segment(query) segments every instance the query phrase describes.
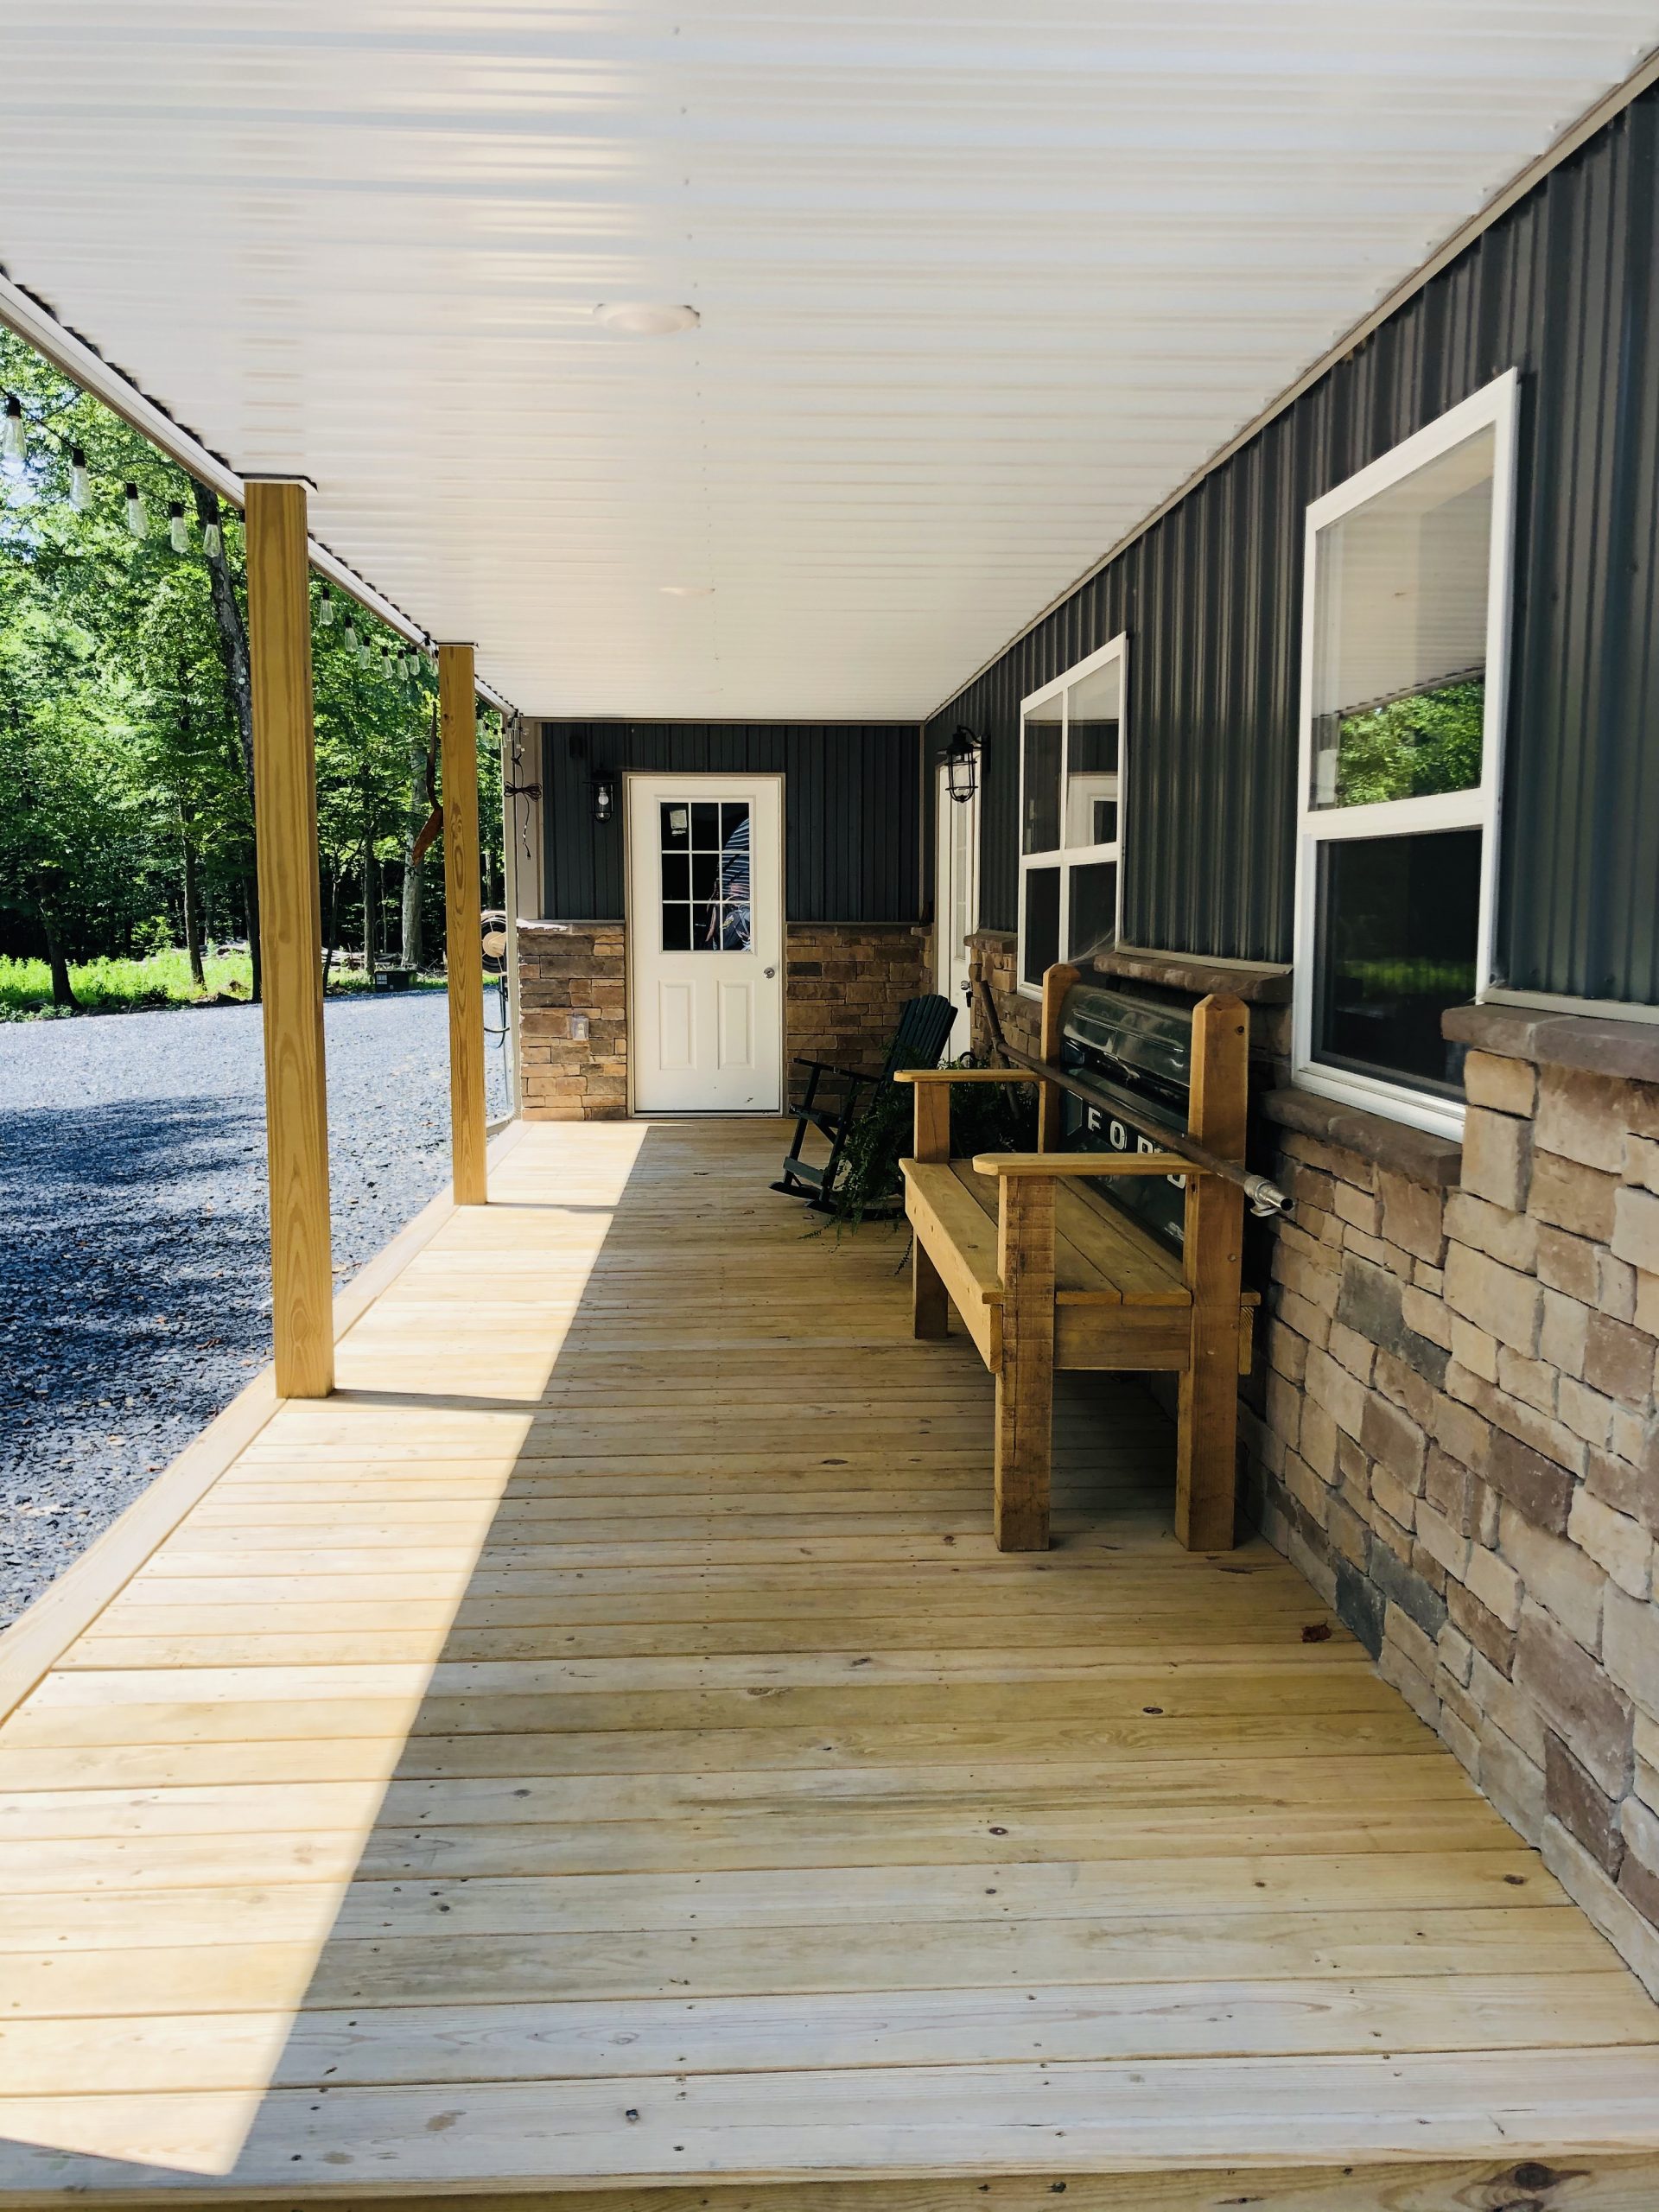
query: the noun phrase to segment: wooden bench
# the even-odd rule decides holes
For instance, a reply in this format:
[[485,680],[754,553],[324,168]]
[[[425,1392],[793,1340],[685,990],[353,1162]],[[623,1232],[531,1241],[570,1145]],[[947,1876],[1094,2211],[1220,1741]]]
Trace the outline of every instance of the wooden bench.
[[[944,1338],[952,1304],[995,1380],[994,1529],[999,1548],[1031,1551],[1047,1548],[1054,1371],[1060,1369],[1169,1372],[1179,1376],[1175,1533],[1189,1549],[1223,1550],[1234,1543],[1237,1376],[1249,1370],[1254,1294],[1240,1292],[1244,1193],[1237,1184],[1171,1152],[1059,1152],[1061,1089],[1038,1071],[1017,1068],[908,1071],[897,1078],[915,1085],[914,1157],[903,1160],[908,1217],[913,1229],[913,1323],[918,1338]],[[1239,1000],[1211,995],[1193,1010],[1189,1134],[1223,1160],[1243,1162],[1246,1117],[1247,1017]],[[950,1084],[963,1082],[1029,1082],[1039,1086],[1039,1151],[950,1157]],[[1167,1174],[1185,1178],[1183,1255],[1179,1258],[1096,1187],[1110,1177]],[[1041,1059],[1058,1061],[1064,997],[1077,971],[1063,966],[1045,977]]]

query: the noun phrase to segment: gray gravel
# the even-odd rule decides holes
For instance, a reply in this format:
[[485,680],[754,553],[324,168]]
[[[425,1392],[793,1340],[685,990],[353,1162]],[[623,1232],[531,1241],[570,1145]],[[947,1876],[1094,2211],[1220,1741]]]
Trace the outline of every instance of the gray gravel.
[[[85,1548],[269,1359],[270,1351],[261,1024],[257,1007],[222,1007],[0,1025],[0,1625]],[[333,1001],[326,1007],[335,1281],[346,1281],[443,1185],[448,1174],[447,997],[433,992]],[[486,1055],[493,1116],[507,1107],[502,1051],[493,1038]]]

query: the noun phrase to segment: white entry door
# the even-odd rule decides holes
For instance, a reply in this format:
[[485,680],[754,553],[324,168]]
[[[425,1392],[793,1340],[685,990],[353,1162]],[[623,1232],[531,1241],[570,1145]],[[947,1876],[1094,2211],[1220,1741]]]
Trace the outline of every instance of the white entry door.
[[630,1031],[634,1110],[643,1113],[778,1112],[783,1104],[783,950],[782,779],[775,776],[637,775],[628,777]]
[[949,794],[947,769],[941,766],[938,777],[936,814],[937,874],[935,897],[937,989],[957,1007],[956,1020],[945,1055],[954,1058],[969,1049],[970,1019],[967,994],[970,978],[970,959],[966,940],[977,926],[979,833],[979,792],[966,801],[953,801]]

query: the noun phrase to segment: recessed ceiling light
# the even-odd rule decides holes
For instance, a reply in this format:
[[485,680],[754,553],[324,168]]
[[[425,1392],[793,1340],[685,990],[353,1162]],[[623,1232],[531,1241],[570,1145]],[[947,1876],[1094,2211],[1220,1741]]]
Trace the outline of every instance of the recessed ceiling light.
[[595,318],[607,328],[626,335],[652,336],[672,334],[697,327],[700,322],[699,312],[689,305],[635,301],[599,304],[594,310]]
[[659,588],[664,594],[678,598],[697,598],[713,595],[716,588],[709,584],[693,585],[664,585]]

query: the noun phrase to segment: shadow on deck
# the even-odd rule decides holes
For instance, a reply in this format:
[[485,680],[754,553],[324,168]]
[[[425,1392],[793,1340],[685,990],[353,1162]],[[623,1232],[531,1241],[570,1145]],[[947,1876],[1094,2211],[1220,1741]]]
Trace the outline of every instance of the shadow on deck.
[[899,1236],[809,1237],[800,1210],[770,1192],[772,1125],[619,1125],[529,1130],[497,1175],[495,1205],[454,1217],[343,1342],[336,1398],[283,1408],[0,1732],[0,2205],[68,2194],[310,2199],[696,2184],[757,2212],[756,2183],[815,2182],[810,2207],[1033,2206],[1063,2179],[1090,2207],[1368,2206],[1408,2158],[1416,2208],[1650,2204],[1659,2180],[1659,2011],[1291,1569],[1260,1543],[1212,1560],[1183,1554],[1170,1535],[1171,1435],[1137,1385],[1067,1378],[1057,1427],[1056,1550],[999,1556],[989,1541],[990,1386],[969,1344],[912,1343]]

